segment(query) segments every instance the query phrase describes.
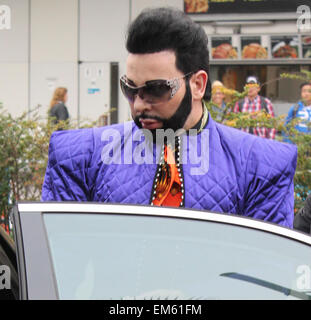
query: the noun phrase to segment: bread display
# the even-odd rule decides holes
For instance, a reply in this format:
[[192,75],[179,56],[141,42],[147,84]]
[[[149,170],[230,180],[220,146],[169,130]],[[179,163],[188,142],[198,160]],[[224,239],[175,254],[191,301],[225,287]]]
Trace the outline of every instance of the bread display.
[[248,45],[244,46],[243,50],[242,51],[242,59],[267,59],[268,55],[267,50],[257,43],[251,43]]
[[304,36],[302,37],[303,53],[303,58],[311,58],[311,36]]
[[208,0],[186,0],[184,1],[185,5],[185,12],[190,13],[194,13],[207,12],[209,7],[208,2]]
[[283,41],[281,42],[280,42],[276,45],[273,47],[272,54],[274,58],[297,58],[298,56],[296,48],[293,47]]
[[211,50],[210,48],[211,59],[236,60],[264,60],[287,59],[311,59],[311,35],[305,35],[298,36],[294,35],[286,35],[272,36],[268,35],[258,36],[259,35],[247,36],[232,35],[218,34],[220,35],[208,37],[211,44]]
[[212,49],[212,58],[217,59],[236,59],[237,57],[237,52],[235,48],[233,48],[231,44],[227,43],[224,43],[217,46],[217,47]]

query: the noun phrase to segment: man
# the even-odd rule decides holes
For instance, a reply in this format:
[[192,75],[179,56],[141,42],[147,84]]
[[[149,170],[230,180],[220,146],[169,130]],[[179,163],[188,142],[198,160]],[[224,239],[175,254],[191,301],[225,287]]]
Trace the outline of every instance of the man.
[[48,164],[42,194],[42,201],[61,200],[91,201],[196,208],[242,215],[272,222],[292,228],[293,218],[293,179],[296,163],[297,152],[295,146],[264,140],[214,122],[202,101],[210,99],[209,70],[207,36],[202,28],[179,10],[164,8],[144,10],[129,27],[126,46],[129,53],[126,65],[126,75],[122,76],[120,82],[122,91],[128,100],[134,122],[100,128],[84,129],[54,133],[51,138]]
[[211,115],[213,119],[219,122],[221,122],[227,111],[226,106],[226,104],[224,100],[225,98],[225,88],[222,82],[221,82],[217,80],[212,83],[212,89],[211,102],[209,108],[210,115]]
[[[234,107],[234,113],[242,112],[246,112],[251,113],[260,111],[264,110],[266,113],[271,115],[271,117],[274,117],[274,113],[272,104],[270,100],[264,97],[259,95],[260,89],[260,82],[256,76],[249,76],[246,80],[245,88],[247,91],[247,96],[243,99],[237,102]],[[252,128],[242,128],[243,131],[265,138],[271,139],[275,139],[276,130],[273,128],[256,127]]]
[[307,233],[311,235],[311,194],[309,194],[304,204],[304,207],[300,209],[298,213],[295,215],[294,222],[294,228],[297,230]]
[[217,80],[212,83],[212,95],[211,100],[213,103],[214,104],[220,108],[218,109],[225,109],[226,105],[224,101],[225,97],[225,93],[224,92],[225,88],[222,82],[221,82]]
[[286,124],[288,124],[291,120],[296,119],[296,118],[300,120],[295,127],[298,131],[305,133],[310,133],[311,113],[311,82],[305,82],[300,85],[301,101],[300,101],[295,105],[291,107],[288,113],[288,115],[286,119]]

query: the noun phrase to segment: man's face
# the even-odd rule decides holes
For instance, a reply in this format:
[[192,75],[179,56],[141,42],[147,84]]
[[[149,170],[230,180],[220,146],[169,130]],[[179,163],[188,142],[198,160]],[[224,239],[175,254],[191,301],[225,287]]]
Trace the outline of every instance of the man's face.
[[162,52],[147,54],[129,54],[127,61],[126,76],[131,85],[138,87],[142,86],[148,81],[163,79],[168,80],[178,78],[180,87],[172,98],[162,103],[154,105],[137,95],[133,102],[129,102],[131,110],[132,117],[137,125],[142,128],[151,130],[163,128],[164,129],[171,128],[175,130],[182,128],[191,110],[191,103],[192,103],[190,87],[186,85],[186,80],[183,73],[176,68],[176,60],[175,53],[171,51],[160,51]]
[[254,83],[249,83],[245,85],[246,89],[247,89],[248,95],[249,98],[253,98],[257,96],[260,90],[260,86],[258,84]]
[[306,105],[310,105],[311,103],[311,83],[310,85],[306,85],[301,88],[301,97],[303,101]]
[[222,104],[225,97],[225,95],[222,87],[216,87],[212,89],[212,102],[218,105],[220,105]]

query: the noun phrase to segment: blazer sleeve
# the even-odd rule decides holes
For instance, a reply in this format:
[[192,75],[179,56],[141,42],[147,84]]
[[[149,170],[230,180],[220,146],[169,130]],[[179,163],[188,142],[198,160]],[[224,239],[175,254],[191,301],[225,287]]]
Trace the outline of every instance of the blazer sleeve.
[[278,224],[286,227],[293,228],[294,210],[294,184],[293,180],[295,172],[297,159],[297,150],[296,146],[267,139],[256,138],[252,146],[248,158],[246,170],[245,195],[244,215],[258,219]]
[[80,130],[58,131],[53,133],[50,140],[48,161],[42,190],[41,201],[91,201],[91,195],[90,182],[88,176],[88,172],[93,150],[93,134],[92,129],[78,129]]

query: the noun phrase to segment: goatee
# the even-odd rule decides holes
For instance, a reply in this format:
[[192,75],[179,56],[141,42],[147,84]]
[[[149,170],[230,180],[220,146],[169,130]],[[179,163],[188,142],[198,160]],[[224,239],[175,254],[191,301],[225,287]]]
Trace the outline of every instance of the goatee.
[[134,120],[135,124],[142,130],[142,125],[139,119],[153,119],[163,123],[162,129],[152,129],[150,130],[155,140],[156,134],[156,130],[164,130],[171,129],[175,132],[180,129],[182,129],[188,117],[191,112],[192,106],[192,96],[188,78],[185,82],[186,86],[186,91],[184,97],[175,113],[168,119],[150,115],[144,113],[140,115],[135,117]]

